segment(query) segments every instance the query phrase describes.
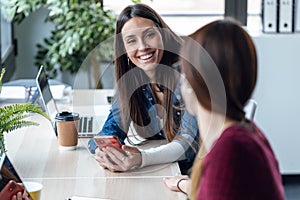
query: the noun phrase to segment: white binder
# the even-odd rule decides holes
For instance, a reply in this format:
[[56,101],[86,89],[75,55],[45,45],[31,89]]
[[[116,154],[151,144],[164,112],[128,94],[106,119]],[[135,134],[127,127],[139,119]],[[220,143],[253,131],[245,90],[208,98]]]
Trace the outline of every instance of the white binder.
[[263,31],[267,33],[273,33],[277,32],[277,0],[263,0],[262,13],[263,19],[262,17],[263,27]]
[[279,32],[282,33],[291,33],[293,30],[292,24],[293,20],[293,0],[279,0]]
[[300,0],[295,0],[295,4],[294,9],[295,9],[294,16],[294,31],[296,32],[300,32]]

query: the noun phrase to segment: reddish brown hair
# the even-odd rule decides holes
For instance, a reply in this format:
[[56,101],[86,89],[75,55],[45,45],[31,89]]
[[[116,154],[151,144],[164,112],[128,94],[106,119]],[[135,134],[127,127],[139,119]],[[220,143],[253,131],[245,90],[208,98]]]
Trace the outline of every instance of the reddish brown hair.
[[[222,112],[221,106],[226,106],[226,117],[230,118],[237,121],[245,121],[243,108],[248,100],[251,96],[255,87],[257,78],[257,60],[255,47],[251,38],[245,30],[238,23],[231,19],[226,19],[212,22],[206,25],[190,35],[190,39],[183,45],[181,54],[185,58],[180,61],[181,65],[181,69],[194,91],[200,104],[209,111],[212,111],[212,98],[218,109],[213,111]],[[203,155],[204,151],[199,152],[194,163],[191,178],[192,176],[190,195],[190,199],[196,199],[198,192],[201,175],[202,164]],[[211,91],[212,86],[216,80],[211,80],[212,67],[216,67],[224,85],[225,93],[226,99],[222,100],[220,88]],[[224,100],[227,102],[220,102]]]
[[[211,59],[217,68],[223,81],[225,89],[227,111],[225,116],[240,121],[244,118],[244,113],[243,108],[248,100],[251,96],[256,84],[257,76],[257,60],[255,46],[251,38],[248,34],[238,23],[231,19],[227,19],[225,20],[219,20],[206,25],[190,35],[191,40],[187,40],[182,49],[185,59],[181,59],[181,69],[194,90],[198,99],[202,106],[211,112],[211,97],[208,88],[209,84],[213,84],[214,80],[209,80],[208,83],[204,81],[205,78],[210,77],[210,69],[207,69],[212,65],[207,65],[207,59]],[[199,66],[195,66],[188,62],[189,57],[198,59]],[[197,51],[189,46],[196,46],[189,43],[198,43],[202,46],[203,50]],[[195,55],[195,52],[202,52],[200,51],[206,51],[206,55]],[[221,104],[216,97],[216,104]],[[207,54],[211,58],[205,58]],[[218,95],[218,92],[213,95]]]

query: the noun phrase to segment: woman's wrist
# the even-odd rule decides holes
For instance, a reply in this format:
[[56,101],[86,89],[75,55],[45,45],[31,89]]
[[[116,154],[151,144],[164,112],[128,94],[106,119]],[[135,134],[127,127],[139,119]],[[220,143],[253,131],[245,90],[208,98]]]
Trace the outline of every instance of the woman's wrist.
[[142,164],[142,153],[140,152],[138,153],[137,153],[135,157],[136,157],[133,167],[133,169],[140,168],[141,168]]

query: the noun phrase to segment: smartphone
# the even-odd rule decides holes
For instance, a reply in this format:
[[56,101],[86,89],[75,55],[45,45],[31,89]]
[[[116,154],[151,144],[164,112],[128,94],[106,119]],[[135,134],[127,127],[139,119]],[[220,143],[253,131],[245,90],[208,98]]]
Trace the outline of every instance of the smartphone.
[[122,145],[121,144],[116,136],[96,136],[95,135],[94,140],[100,150],[103,148],[107,146],[113,146],[113,147],[121,149]]
[[24,187],[23,187],[19,184],[12,180],[10,180],[5,186],[0,193],[0,199],[3,200],[12,200],[10,199],[14,196],[12,195],[17,195],[18,192],[22,192],[23,194],[24,190]]

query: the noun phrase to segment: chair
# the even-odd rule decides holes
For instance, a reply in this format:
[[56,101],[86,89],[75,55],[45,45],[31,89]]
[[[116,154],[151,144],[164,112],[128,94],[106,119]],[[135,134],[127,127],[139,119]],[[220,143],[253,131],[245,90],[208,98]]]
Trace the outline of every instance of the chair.
[[249,120],[253,120],[254,118],[257,106],[257,102],[253,99],[249,99],[244,108],[246,118]]

